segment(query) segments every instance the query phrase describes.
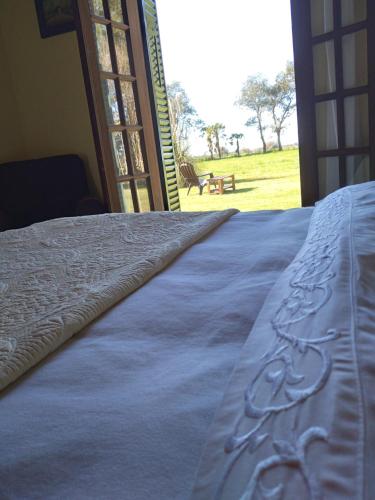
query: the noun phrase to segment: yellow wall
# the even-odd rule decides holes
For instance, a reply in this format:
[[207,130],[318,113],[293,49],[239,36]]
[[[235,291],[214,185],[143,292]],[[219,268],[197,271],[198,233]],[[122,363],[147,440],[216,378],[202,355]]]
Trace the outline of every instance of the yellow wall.
[[[8,159],[25,159],[60,154],[76,153],[82,157],[86,165],[91,190],[96,194],[101,195],[100,181],[87,103],[76,35],[74,32],[44,39],[40,35],[34,1],[30,0],[0,0],[0,27],[2,31],[3,48],[7,56],[13,87],[13,93],[15,102],[17,127],[23,138],[23,147],[14,146],[14,130],[6,135],[10,139]],[[14,120],[9,103],[4,113]],[[1,91],[0,100],[1,109],[7,97]],[[0,76],[0,90],[3,89]],[[0,61],[3,62],[0,48]],[[0,160],[5,159],[1,152]]]
[[7,56],[4,49],[2,30],[0,25],[0,163],[12,160],[13,158],[24,154],[24,150],[23,131],[19,123],[19,117],[13,87],[12,79]]

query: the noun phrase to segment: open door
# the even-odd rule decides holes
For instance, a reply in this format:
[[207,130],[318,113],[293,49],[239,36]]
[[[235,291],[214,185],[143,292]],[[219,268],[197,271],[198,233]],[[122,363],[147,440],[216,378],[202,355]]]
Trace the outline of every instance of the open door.
[[[144,21],[144,4],[135,0],[77,0],[77,18],[79,43],[92,124],[103,187],[109,209],[114,212],[134,212],[156,210],[179,210],[178,191],[173,192],[173,175],[176,179],[173,148],[167,148],[168,137],[165,126],[169,123],[168,108],[165,91],[163,95],[163,116],[156,106],[159,102],[158,88],[153,83],[151,70],[153,55],[148,44],[148,25]],[[160,51],[157,58],[159,71],[164,74]],[[153,30],[157,29],[157,19],[155,10]]]
[[309,206],[342,186],[375,180],[375,52],[368,49],[374,47],[375,27],[375,3],[371,0],[291,0],[295,63],[301,170],[302,201],[304,206]]

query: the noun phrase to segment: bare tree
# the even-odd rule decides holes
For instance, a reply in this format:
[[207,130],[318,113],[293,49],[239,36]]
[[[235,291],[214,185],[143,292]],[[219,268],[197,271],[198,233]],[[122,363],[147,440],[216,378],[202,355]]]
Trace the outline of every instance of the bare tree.
[[267,94],[268,108],[272,117],[273,124],[272,128],[277,136],[278,146],[279,151],[282,151],[281,135],[283,130],[286,128],[286,122],[293,114],[296,108],[295,83],[294,66],[292,62],[287,62],[286,69],[278,74],[274,84],[268,86]]
[[238,142],[244,138],[244,134],[240,133],[234,133],[229,137],[229,141],[232,146],[236,143],[236,153],[239,158],[240,156],[240,142]]
[[238,105],[251,111],[251,115],[249,119],[246,123],[246,126],[257,126],[263,146],[263,152],[267,153],[267,146],[264,134],[267,127],[265,123],[265,115],[269,107],[268,91],[269,87],[269,82],[261,75],[260,74],[249,77],[243,86],[240,97],[236,103]]
[[174,82],[167,86],[168,100],[172,132],[172,139],[177,165],[188,159],[189,151],[189,134],[193,128],[197,128],[201,126],[201,122],[198,118],[197,112],[192,105],[188,96],[185,90],[179,82]]

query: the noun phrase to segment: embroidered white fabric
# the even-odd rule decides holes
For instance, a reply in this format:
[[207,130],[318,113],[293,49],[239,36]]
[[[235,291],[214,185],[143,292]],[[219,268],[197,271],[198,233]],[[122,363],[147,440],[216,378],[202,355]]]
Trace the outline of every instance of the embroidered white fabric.
[[109,214],[96,216],[58,219],[37,224],[24,229],[0,232],[0,389],[4,388],[106,310],[138,288],[150,278],[169,264],[175,257],[237,212],[237,210],[227,210],[222,212],[190,213]]
[[368,279],[375,274],[375,208],[374,182],[337,191],[318,204],[314,212],[306,241],[298,255],[281,277],[270,294],[248,338],[215,421],[202,460],[193,496],[194,500],[225,499],[257,500],[262,499],[375,499],[375,490],[371,479],[374,472],[374,423],[374,398],[364,390],[362,379],[366,380],[368,388],[374,383],[374,361],[369,359],[369,353],[375,351],[375,284]]

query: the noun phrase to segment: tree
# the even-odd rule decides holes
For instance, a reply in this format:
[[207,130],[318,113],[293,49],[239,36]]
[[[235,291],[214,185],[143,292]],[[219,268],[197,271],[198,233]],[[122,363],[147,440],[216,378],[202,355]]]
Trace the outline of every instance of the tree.
[[225,128],[225,125],[224,125],[220,123],[216,123],[212,125],[212,129],[215,140],[215,148],[218,155],[221,160],[222,157],[222,153],[220,141],[223,136]]
[[216,123],[209,125],[203,125],[201,129],[202,135],[205,136],[212,161],[214,157],[215,150],[221,160],[222,156],[222,149],[220,141],[224,137],[223,133],[225,129],[224,125],[220,123]]
[[240,156],[240,146],[239,141],[243,139],[244,138],[244,134],[240,133],[234,133],[229,137],[229,141],[232,146],[236,143],[236,153],[239,158]]
[[210,154],[211,160],[215,159],[214,158],[214,132],[212,126],[209,126],[205,125],[201,128],[201,132],[203,136],[205,136]]
[[263,152],[267,153],[267,146],[264,134],[267,127],[265,124],[265,115],[269,107],[269,100],[268,96],[269,84],[267,80],[261,75],[260,74],[249,77],[243,86],[240,97],[236,104],[242,107],[250,110],[252,115],[246,123],[246,126],[257,126],[263,146]]
[[173,145],[177,164],[179,164],[188,159],[189,149],[189,134],[191,130],[200,126],[201,122],[198,118],[196,111],[190,102],[190,100],[185,90],[180,83],[176,81],[167,86],[168,100],[171,124]]
[[286,126],[286,122],[293,114],[296,107],[295,92],[295,83],[294,66],[292,62],[287,62],[286,69],[278,74],[274,84],[269,86],[267,92],[268,109],[271,114],[273,122],[272,130],[276,133],[277,137],[279,151],[282,151],[281,134]]

